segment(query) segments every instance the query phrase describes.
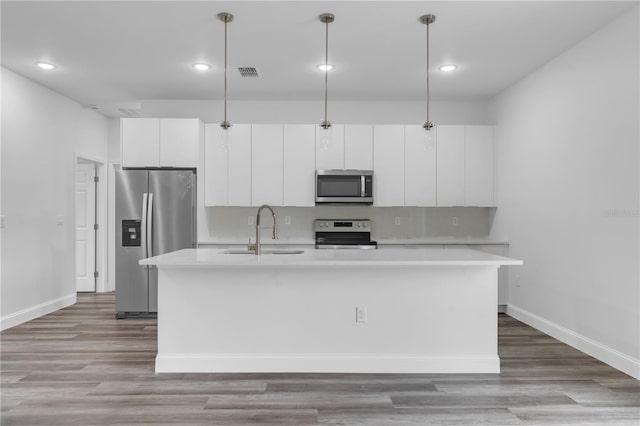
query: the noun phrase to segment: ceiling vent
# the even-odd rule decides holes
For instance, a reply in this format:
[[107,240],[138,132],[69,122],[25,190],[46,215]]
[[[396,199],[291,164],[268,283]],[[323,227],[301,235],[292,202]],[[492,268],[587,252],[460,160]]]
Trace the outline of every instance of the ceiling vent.
[[140,117],[141,110],[140,109],[130,108],[118,108],[118,111],[121,112],[124,116],[129,117]]
[[238,69],[242,77],[259,77],[259,75],[255,67],[239,67]]

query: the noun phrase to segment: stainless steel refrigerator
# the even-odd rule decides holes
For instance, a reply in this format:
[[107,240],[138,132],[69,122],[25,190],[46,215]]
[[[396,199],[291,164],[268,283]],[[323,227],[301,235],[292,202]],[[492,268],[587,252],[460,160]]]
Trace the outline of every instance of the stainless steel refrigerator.
[[196,247],[196,180],[194,170],[171,170],[122,170],[116,172],[116,293],[116,317],[121,318],[134,314],[138,315],[157,312],[157,268],[149,266],[139,266],[138,260],[186,248]]

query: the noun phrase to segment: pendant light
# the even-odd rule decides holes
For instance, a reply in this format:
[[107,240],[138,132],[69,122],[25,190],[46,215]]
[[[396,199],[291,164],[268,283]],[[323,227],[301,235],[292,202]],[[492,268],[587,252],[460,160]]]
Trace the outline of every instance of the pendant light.
[[429,132],[434,126],[429,117],[429,25],[435,22],[436,16],[431,14],[420,16],[419,21],[427,26],[426,37],[426,121],[424,122],[422,127],[424,128],[426,132]]
[[228,149],[229,147],[229,134],[231,131],[232,124],[227,119],[227,24],[233,21],[234,17],[231,13],[223,12],[217,15],[219,19],[224,23],[224,94],[224,120],[220,123],[221,137],[221,141],[223,146]]
[[328,89],[327,91],[328,83],[328,73],[331,68],[330,68],[328,60],[328,31],[329,23],[334,22],[335,16],[330,13],[324,13],[319,16],[320,21],[325,24],[325,60],[324,67],[325,79],[324,102],[324,119],[320,124],[320,145],[324,150],[328,150],[332,141],[332,131],[331,124],[327,117]]

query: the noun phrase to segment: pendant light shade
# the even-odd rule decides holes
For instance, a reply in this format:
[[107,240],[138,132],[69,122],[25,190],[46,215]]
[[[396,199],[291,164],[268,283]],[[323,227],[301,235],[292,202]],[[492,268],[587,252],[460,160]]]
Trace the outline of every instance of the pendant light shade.
[[429,66],[429,25],[435,22],[436,16],[431,14],[420,16],[419,21],[427,26],[426,33],[426,121],[424,122],[422,127],[427,131],[429,131],[433,128],[434,124],[430,121],[429,112],[429,75],[430,71]]
[[233,22],[234,17],[231,13],[224,12],[217,15],[220,20],[224,23],[224,88],[224,116],[223,120],[220,124],[221,130],[224,134],[222,135],[226,138],[228,138],[228,133],[232,125],[227,119],[227,27],[228,23]]

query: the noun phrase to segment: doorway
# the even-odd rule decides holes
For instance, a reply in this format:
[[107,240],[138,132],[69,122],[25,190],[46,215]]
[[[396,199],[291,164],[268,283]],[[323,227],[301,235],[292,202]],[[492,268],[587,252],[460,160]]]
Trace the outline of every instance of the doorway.
[[101,284],[103,265],[103,251],[101,247],[104,239],[102,235],[104,219],[103,192],[101,175],[103,171],[103,163],[89,157],[76,154],[75,162],[74,201],[75,267],[75,284],[77,292],[97,292],[104,291]]

